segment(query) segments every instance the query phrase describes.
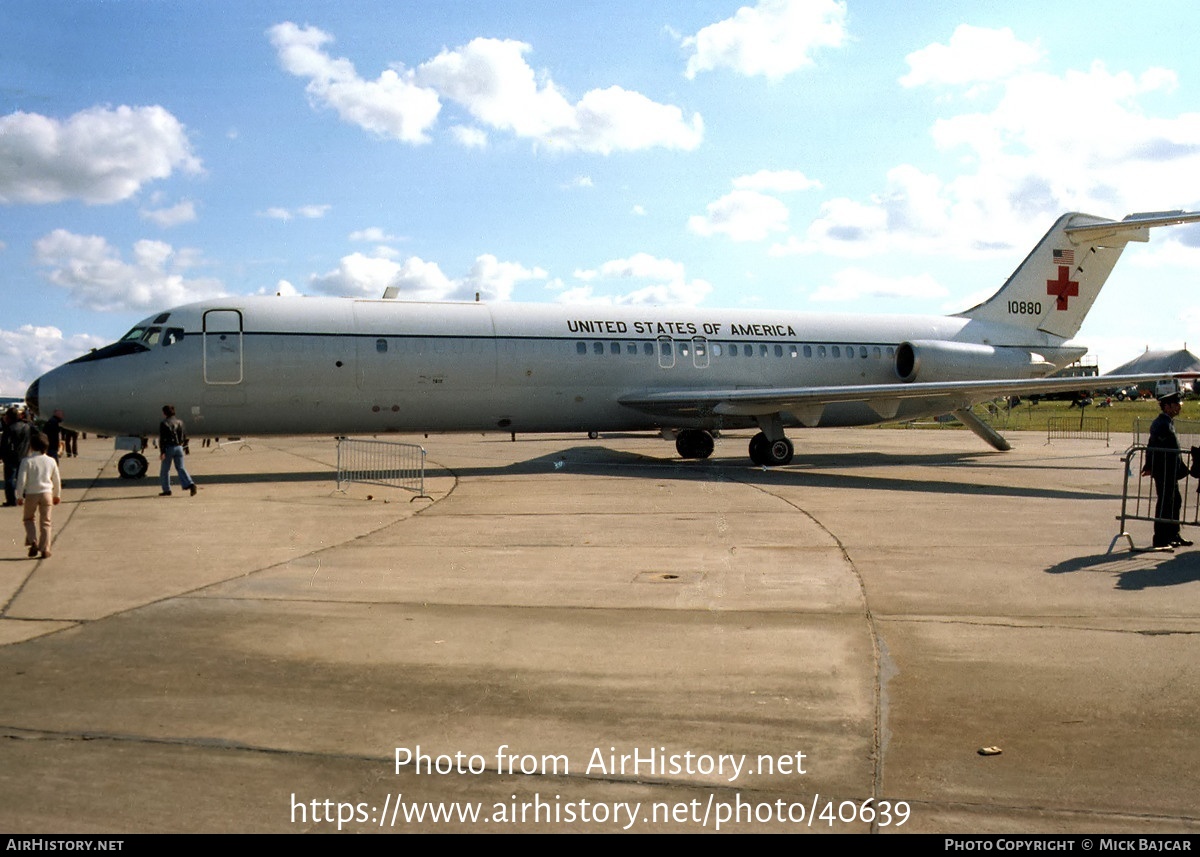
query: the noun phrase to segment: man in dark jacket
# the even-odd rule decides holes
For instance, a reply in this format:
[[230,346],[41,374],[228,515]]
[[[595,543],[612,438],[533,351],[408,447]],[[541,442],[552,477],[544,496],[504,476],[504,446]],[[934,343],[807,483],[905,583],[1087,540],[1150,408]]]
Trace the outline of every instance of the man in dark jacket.
[[1153,546],[1159,548],[1190,547],[1194,542],[1182,538],[1179,523],[1182,500],[1178,487],[1178,481],[1187,475],[1187,468],[1183,460],[1173,421],[1181,410],[1181,396],[1178,392],[1160,396],[1159,401],[1162,412],[1151,425],[1142,476],[1148,475],[1153,479],[1157,496],[1154,530]]
[[43,427],[43,431],[47,438],[48,444],[47,455],[57,461],[59,457],[60,446],[64,432],[62,425],[64,413],[61,409],[55,409],[51,417]]
[[161,467],[160,472],[161,496],[168,496],[172,494],[170,480],[170,470],[173,462],[177,470],[182,488],[195,497],[197,491],[197,487],[184,466],[185,448],[188,441],[184,423],[176,416],[175,406],[165,404],[162,409],[164,418],[160,425],[160,434],[159,443]]
[[16,478],[21,461],[29,452],[32,426],[23,419],[20,411],[14,407],[8,409],[3,418],[4,425],[0,437],[0,458],[3,464],[4,492],[5,497],[4,506],[16,506]]

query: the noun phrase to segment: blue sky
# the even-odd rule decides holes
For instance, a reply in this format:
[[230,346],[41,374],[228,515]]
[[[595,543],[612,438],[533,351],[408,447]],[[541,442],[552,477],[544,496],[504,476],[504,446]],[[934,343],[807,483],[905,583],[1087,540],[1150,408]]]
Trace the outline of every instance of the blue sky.
[[[815,312],[943,313],[963,309],[997,288],[1059,214],[1072,209],[1117,218],[1136,211],[1200,208],[1200,3],[967,3],[777,0],[742,6],[734,2],[353,2],[4,2],[0,9],[0,394],[19,394],[38,373],[116,337],[159,308],[223,294],[290,293],[379,297],[389,284],[409,298],[668,303],[781,308]],[[1108,370],[1143,349],[1200,345],[1200,228],[1182,227],[1154,232],[1149,245],[1131,244],[1079,336]]]

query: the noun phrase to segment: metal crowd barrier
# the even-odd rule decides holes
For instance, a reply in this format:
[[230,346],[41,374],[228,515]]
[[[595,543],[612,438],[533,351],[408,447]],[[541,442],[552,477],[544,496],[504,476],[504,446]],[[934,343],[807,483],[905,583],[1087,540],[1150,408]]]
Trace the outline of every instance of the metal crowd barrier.
[[[1127,522],[1131,520],[1148,522],[1171,521],[1175,519],[1156,517],[1157,494],[1153,478],[1143,474],[1147,449],[1146,445],[1135,445],[1126,452],[1123,459],[1125,467],[1121,512],[1117,519],[1120,523],[1120,531],[1111,541],[1108,553],[1112,552],[1118,540],[1125,537],[1131,551],[1148,550],[1153,548],[1137,548],[1127,529]],[[1179,522],[1181,526],[1200,526],[1200,504],[1195,495],[1197,481],[1189,475],[1176,482],[1181,496]],[[1187,465],[1187,448],[1183,452],[1183,462]],[[1175,450],[1165,450],[1169,453]]]
[[1047,423],[1047,445],[1054,439],[1068,439],[1103,440],[1106,446],[1110,446],[1110,432],[1109,419],[1105,417],[1081,417],[1077,419],[1070,417],[1049,417]]
[[[1173,423],[1178,441],[1181,448],[1186,451],[1193,446],[1200,446],[1200,421],[1179,419],[1175,418]],[[1133,435],[1133,445],[1144,444],[1143,438],[1148,439],[1150,426],[1156,417],[1137,417],[1134,422]]]
[[399,488],[414,492],[415,496],[410,500],[423,499],[432,499],[425,491],[425,464],[426,452],[423,447],[413,444],[372,440],[353,439],[344,437],[338,438],[337,457],[337,490],[341,491],[352,482]]

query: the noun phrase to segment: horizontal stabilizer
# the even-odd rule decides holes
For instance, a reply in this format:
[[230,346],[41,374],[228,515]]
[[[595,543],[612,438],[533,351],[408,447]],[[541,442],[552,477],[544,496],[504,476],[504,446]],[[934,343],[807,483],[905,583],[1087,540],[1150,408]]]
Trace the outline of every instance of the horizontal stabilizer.
[[1065,227],[1064,231],[1073,243],[1102,243],[1107,239],[1117,237],[1119,241],[1148,241],[1147,230],[1154,227],[1177,225],[1195,222],[1200,222],[1200,212],[1177,211],[1131,214],[1119,221],[1111,221]]

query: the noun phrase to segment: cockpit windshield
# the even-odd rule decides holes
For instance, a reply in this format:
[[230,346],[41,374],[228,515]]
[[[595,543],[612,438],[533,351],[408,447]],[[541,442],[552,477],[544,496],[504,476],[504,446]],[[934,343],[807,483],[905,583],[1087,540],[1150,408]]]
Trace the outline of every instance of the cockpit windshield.
[[162,328],[157,326],[150,327],[136,327],[132,329],[121,338],[120,342],[140,342],[148,346],[152,346],[157,344]]
[[158,343],[162,330],[159,326],[137,326],[125,334],[119,341],[92,351],[70,362],[81,363],[148,351],[150,347]]

